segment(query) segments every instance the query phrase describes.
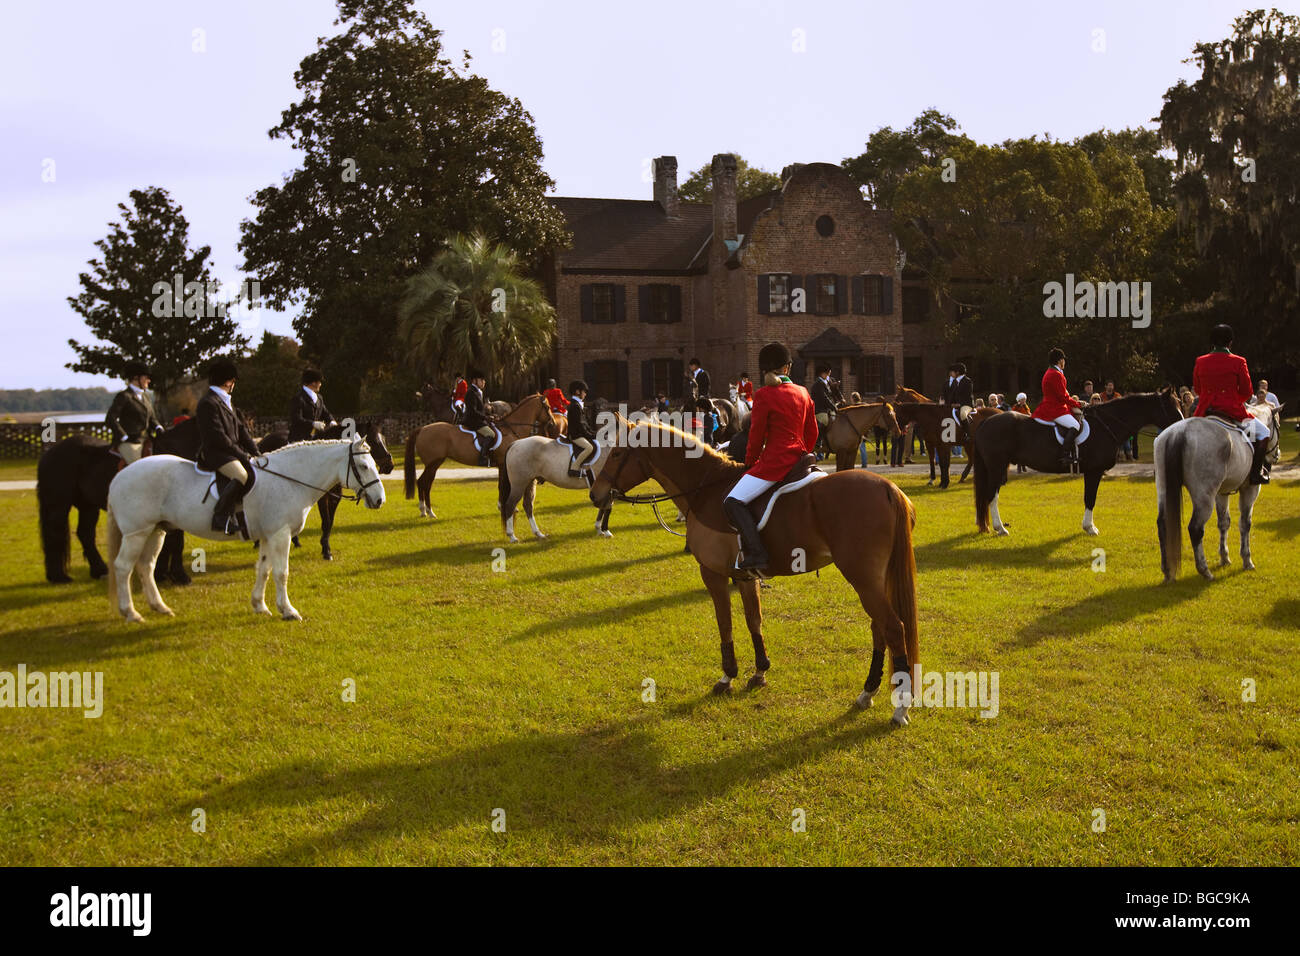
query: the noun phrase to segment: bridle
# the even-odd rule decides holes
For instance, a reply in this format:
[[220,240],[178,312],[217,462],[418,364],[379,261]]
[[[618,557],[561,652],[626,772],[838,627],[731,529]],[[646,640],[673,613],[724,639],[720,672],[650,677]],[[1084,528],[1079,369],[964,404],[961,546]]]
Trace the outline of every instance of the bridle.
[[[341,499],[360,503],[369,487],[381,483],[381,478],[365,481],[356,463],[358,457],[370,454],[368,450],[359,451],[357,444],[350,444],[348,450],[348,475],[355,478],[360,487],[353,489],[345,487],[338,493]],[[330,493],[331,489],[318,487],[289,475],[271,469],[264,464],[269,461],[269,456],[262,456],[257,469],[266,473],[312,489],[324,495]],[[352,495],[346,494],[348,490],[354,491]]]

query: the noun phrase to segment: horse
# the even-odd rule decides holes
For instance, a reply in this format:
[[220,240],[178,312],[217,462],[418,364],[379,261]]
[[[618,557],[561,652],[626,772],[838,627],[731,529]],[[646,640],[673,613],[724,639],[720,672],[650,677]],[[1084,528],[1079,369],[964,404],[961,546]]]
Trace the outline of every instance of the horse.
[[[973,441],[974,434],[980,423],[993,415],[1000,414],[1002,410],[995,407],[978,407],[972,410],[969,422],[968,437]],[[959,479],[959,484],[964,482],[971,473],[974,466],[974,457],[968,455],[967,460]]]
[[[715,443],[720,444],[728,441],[741,431],[748,423],[750,411],[731,399],[710,398],[710,402],[718,418],[718,426],[714,436]],[[694,412],[695,404],[698,400],[698,384],[693,377],[687,376],[683,401],[680,411],[685,412]]]
[[[1037,423],[1030,416],[1014,412],[1003,412],[984,421],[977,430],[971,447],[974,461],[976,519],[980,532],[990,531],[990,512],[992,516],[992,528],[999,536],[1010,533],[999,517],[998,500],[1001,486],[1006,483],[1008,465],[1014,462],[1045,473],[1062,473],[1061,457],[1064,450],[1055,437],[1055,427]],[[1182,413],[1170,388],[1153,393],[1134,393],[1105,403],[1085,406],[1083,411],[1091,433],[1078,447],[1079,469],[1084,474],[1084,502],[1083,531],[1094,536],[1100,533],[1092,518],[1101,476],[1116,464],[1118,451],[1128,437],[1149,424],[1166,429],[1182,419]]]
[[[78,509],[77,536],[93,580],[108,575],[108,568],[98,550],[95,540],[99,511],[106,509],[109,485],[124,463],[108,442],[85,433],[79,433],[68,437],[46,450],[38,461],[37,482],[38,511],[46,578],[50,583],[67,583],[72,580],[68,573],[70,549],[69,514],[73,506]],[[192,459],[197,455],[197,427],[192,420],[186,420],[155,439],[145,439],[142,455],[164,452]],[[167,578],[181,585],[191,583],[183,562],[183,532],[168,532],[157,573],[159,584]]]
[[[514,442],[507,451],[499,485],[499,509],[508,540],[513,543],[519,542],[514,532],[514,520],[517,508],[521,500],[533,534],[540,540],[546,537],[537,524],[534,513],[534,503],[538,478],[558,487],[587,491],[586,478],[569,476],[570,446],[544,436],[529,436]],[[608,528],[610,507],[600,508],[594,526],[601,537],[613,537]],[[588,463],[594,472],[598,469],[611,446],[601,440],[597,456]]]
[[[394,464],[377,422],[362,421],[355,430],[357,434],[363,434],[381,475],[391,474]],[[336,484],[317,504],[321,520],[321,534],[320,543],[323,559],[328,561],[334,558],[329,544],[336,511],[341,497],[341,489]],[[262,437],[258,442],[259,452],[266,453],[276,450],[288,444],[288,428],[281,428]],[[322,439],[334,439],[345,437],[344,425],[336,424],[324,430],[318,437]],[[300,543],[296,534],[292,540],[293,547],[298,547]]]
[[421,403],[421,410],[435,422],[455,423],[456,411],[452,403],[451,391],[427,382],[413,394]]
[[924,441],[929,458],[930,478],[926,484],[933,485],[936,477],[936,462],[939,472],[941,489],[946,489],[950,483],[949,471],[951,458],[951,447],[967,444],[966,431],[952,417],[956,407],[950,404],[906,402],[895,405],[895,414],[901,429],[911,424]]
[[[919,687],[910,674],[920,675],[915,562],[911,536],[916,514],[908,497],[891,482],[865,469],[831,473],[778,498],[763,534],[772,559],[766,574],[783,575],[811,572],[834,563],[850,583],[871,620],[873,651],[868,677],[855,705],[867,709],[880,686],[886,646],[892,658],[892,682],[900,685],[893,722],[905,726],[912,687]],[[625,494],[645,481],[656,480],[667,494],[651,499],[670,498],[687,513],[687,544],[713,602],[721,640],[723,676],[712,689],[715,694],[727,694],[738,673],[732,637],[729,579],[734,579],[740,591],[755,655],[755,671],[746,688],[764,687],[770,664],[761,630],[760,579],[734,570],[739,543],[723,512],[723,500],[746,467],[714,451],[688,433],[659,423],[644,422],[628,426],[628,441],[611,450],[589,494],[598,507],[615,498],[636,501]]]
[[826,444],[836,458],[836,472],[853,469],[860,445],[868,429],[884,426],[892,435],[902,434],[892,407],[887,401],[846,406],[838,410],[836,417],[826,432]]
[[[1181,530],[1182,488],[1187,486],[1192,502],[1192,513],[1187,529],[1194,553],[1196,569],[1207,580],[1214,580],[1204,553],[1203,536],[1212,510],[1216,511],[1220,542],[1220,567],[1230,566],[1227,537],[1231,522],[1228,507],[1228,496],[1239,493],[1240,555],[1244,570],[1254,570],[1249,539],[1254,505],[1263,486],[1248,484],[1254,449],[1236,426],[1208,417],[1188,418],[1169,427],[1156,438],[1153,447],[1158,514],[1157,521],[1164,584],[1175,581],[1181,565]],[[1280,431],[1281,411],[1265,404],[1251,407],[1256,418],[1266,419],[1270,432],[1269,454],[1275,462],[1280,455]]]
[[[404,490],[407,501],[415,496],[417,485],[415,472],[417,455],[425,467],[418,480],[420,515],[431,518],[436,517],[430,505],[430,490],[438,469],[447,458],[472,466],[479,462],[479,452],[474,435],[459,426],[437,421],[413,430],[406,441],[404,464]],[[543,434],[553,439],[559,435],[559,428],[543,395],[535,394],[526,397],[503,419],[495,422],[499,429],[498,443],[491,452],[491,462],[500,469],[504,469],[505,453],[513,442],[522,437]],[[498,482],[505,480],[502,473]]]
[[[253,612],[270,615],[263,596],[268,574],[275,576],[277,606],[283,620],[302,620],[287,594],[288,564],[291,536],[301,531],[311,507],[336,484],[355,492],[372,510],[381,507],[385,499],[382,482],[365,440],[359,435],[350,440],[344,439],[298,442],[269,453],[255,463],[256,480],[242,502],[250,539],[259,541],[259,555],[252,597]],[[165,529],[178,528],[211,540],[233,540],[235,536],[211,531],[214,503],[213,474],[199,471],[195,463],[172,455],[154,455],[140,460],[116,475],[108,492],[109,597],[117,612],[129,622],[144,621],[132,603],[131,580],[133,570],[140,573],[144,595],[154,611],[171,616],[174,612],[162,601],[152,574]]]

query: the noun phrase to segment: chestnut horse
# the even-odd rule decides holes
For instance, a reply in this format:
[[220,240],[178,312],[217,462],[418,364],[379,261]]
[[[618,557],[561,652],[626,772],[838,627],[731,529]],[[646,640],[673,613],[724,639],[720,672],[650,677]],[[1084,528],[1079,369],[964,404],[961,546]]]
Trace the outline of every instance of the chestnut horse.
[[[915,675],[920,675],[915,562],[911,535],[916,515],[910,501],[891,481],[862,469],[832,473],[779,498],[762,533],[772,559],[766,573],[781,576],[815,571],[833,562],[855,590],[871,621],[873,652],[868,678],[856,702],[859,708],[868,708],[881,683],[886,647],[892,660],[891,684],[899,686],[892,721],[905,726]],[[667,494],[650,499],[671,498],[687,515],[687,547],[699,565],[701,577],[713,601],[721,639],[723,676],[713,689],[715,694],[727,694],[738,673],[732,636],[729,578],[736,579],[755,653],[755,672],[746,687],[765,687],[769,663],[761,630],[760,579],[734,571],[739,542],[722,511],[723,500],[746,467],[699,443],[695,436],[653,421],[629,425],[627,444],[612,449],[589,494],[599,508],[615,497],[636,502],[625,493],[648,480],[657,481]]]
[[891,404],[884,402],[870,403],[845,406],[837,410],[835,419],[825,433],[826,442],[836,461],[836,471],[851,470],[854,466],[860,445],[869,429],[882,428],[892,435],[902,435]]
[[936,476],[936,460],[938,465],[940,477],[940,488],[947,488],[950,482],[949,473],[952,447],[969,444],[965,430],[952,417],[956,407],[950,404],[920,403],[900,403],[894,408],[899,427],[906,428],[909,424],[915,426],[915,431],[924,441],[929,454],[930,476],[928,484],[933,484]]
[[[404,462],[404,489],[407,500],[415,496],[416,488],[415,462],[417,454],[425,467],[418,480],[420,512],[421,516],[436,517],[430,506],[430,490],[438,469],[447,458],[472,466],[478,464],[479,454],[474,435],[455,425],[444,422],[437,422],[414,429],[407,439]],[[553,438],[560,434],[560,429],[544,397],[540,393],[526,397],[503,418],[492,423],[500,430],[499,444],[491,453],[491,463],[501,469],[501,481],[505,480],[504,470],[505,453],[513,442],[520,438],[540,434]]]

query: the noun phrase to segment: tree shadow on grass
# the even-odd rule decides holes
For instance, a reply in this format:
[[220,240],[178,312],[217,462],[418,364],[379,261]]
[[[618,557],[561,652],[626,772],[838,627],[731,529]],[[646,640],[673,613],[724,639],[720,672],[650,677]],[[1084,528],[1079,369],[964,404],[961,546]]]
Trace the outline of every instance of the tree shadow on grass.
[[707,591],[701,586],[690,590],[650,595],[635,601],[621,603],[615,608],[601,607],[564,617],[552,617],[506,638],[505,643],[515,643],[549,634],[561,634],[575,628],[607,626],[612,624],[625,625],[632,619],[643,615],[668,611],[682,612],[692,605],[707,605],[708,610],[699,614],[700,620],[712,629],[716,629],[716,621],[712,612],[712,603]]
[[327,804],[343,796],[362,796],[367,804],[358,818],[328,833],[315,833],[241,861],[244,865],[300,865],[320,862],[322,852],[344,851],[363,854],[374,843],[469,825],[482,829],[483,841],[500,838],[489,829],[495,807],[505,810],[508,833],[544,833],[561,844],[611,845],[623,831],[644,822],[671,819],[747,784],[772,777],[836,752],[859,746],[896,747],[906,738],[891,734],[887,710],[861,714],[851,711],[783,740],[767,740],[747,749],[728,749],[729,741],[720,744],[716,753],[693,764],[677,765],[666,759],[654,729],[659,722],[686,716],[703,702],[690,701],[657,715],[607,723],[576,732],[532,734],[463,749],[430,759],[339,768],[325,761],[292,762],[203,794],[202,804],[210,812],[254,814],[269,808],[302,816],[312,815],[314,804]]
[[1267,614],[1267,619],[1279,627],[1288,629],[1295,628],[1300,618],[1300,598],[1280,598],[1275,603],[1273,607]]
[[1044,640],[1077,638],[1110,625],[1131,623],[1140,616],[1158,613],[1183,602],[1198,597],[1209,583],[1197,576],[1190,578],[1184,576],[1170,585],[1162,585],[1154,574],[1148,582],[1108,591],[1103,594],[1089,594],[1070,606],[1050,608],[1036,620],[1020,628],[1013,639],[1003,642],[1002,649],[1022,649],[1031,647]]
[[932,541],[914,548],[917,567],[920,572],[943,569],[964,568],[977,564],[984,568],[1042,568],[1055,566],[1077,568],[1083,559],[1074,556],[1050,557],[1053,553],[1067,543],[1075,540],[1080,536],[1071,534],[1029,545],[1018,543],[1014,537],[995,541],[986,546],[981,543],[987,539],[975,534],[963,534],[936,541]]
[[172,619],[156,615],[148,610],[141,611],[147,616],[145,625],[128,625],[120,619],[111,619],[106,598],[103,603],[104,619],[93,624],[44,626],[12,630],[0,637],[0,669],[12,671],[17,664],[23,663],[33,670],[57,669],[68,664],[79,665],[89,662],[102,662],[157,653],[176,653],[189,649],[190,643],[177,635]]
[[[1252,522],[1252,531],[1267,530],[1274,532],[1281,536],[1294,537],[1300,533],[1300,513],[1286,516],[1261,520],[1256,517]],[[1239,516],[1233,513],[1234,527]]]
[[680,551],[668,551],[615,562],[598,561],[587,565],[552,572],[538,576],[533,580],[544,581],[565,582],[602,574],[629,570],[636,566],[650,564],[687,556]]

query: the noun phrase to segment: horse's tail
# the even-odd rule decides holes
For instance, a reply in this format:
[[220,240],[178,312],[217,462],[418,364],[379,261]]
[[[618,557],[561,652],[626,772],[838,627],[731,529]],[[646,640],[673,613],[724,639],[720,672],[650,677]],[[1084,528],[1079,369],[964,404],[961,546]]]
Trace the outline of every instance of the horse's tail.
[[1158,515],[1157,519],[1162,568],[1167,581],[1176,578],[1180,570],[1182,550],[1182,530],[1181,526],[1182,490],[1184,476],[1183,461],[1186,439],[1184,430],[1180,428],[1167,433],[1155,462],[1156,476]]
[[914,679],[919,675],[919,642],[916,582],[917,577],[912,534],[915,521],[915,510],[909,498],[894,485],[893,489],[895,514],[894,537],[889,566],[890,570],[889,587],[893,608],[902,620],[908,664]]
[[122,533],[116,521],[111,505],[107,509],[106,543],[107,547],[107,585],[110,604],[115,614],[119,612],[117,593],[116,570],[116,559],[119,553],[122,541]]
[[508,516],[505,509],[511,494],[511,484],[507,464],[499,465],[498,488],[498,509],[504,526]]
[[836,472],[854,469],[854,463],[855,451],[835,450]]
[[992,487],[993,482],[988,463],[980,451],[978,442],[972,440],[969,446],[971,458],[970,460],[974,467],[974,493],[977,527],[980,532],[988,532],[990,528],[989,514],[991,501],[997,490]]
[[404,472],[403,480],[404,484],[405,497],[408,501],[414,497],[416,481],[415,468],[415,450],[416,440],[422,428],[417,427],[410,434],[406,442],[403,466]]
[[42,473],[45,469],[43,460],[38,469],[37,496],[40,534],[43,548],[46,579],[51,582],[63,581],[67,576],[70,563],[70,537],[69,514],[71,502],[51,487],[51,475]]

